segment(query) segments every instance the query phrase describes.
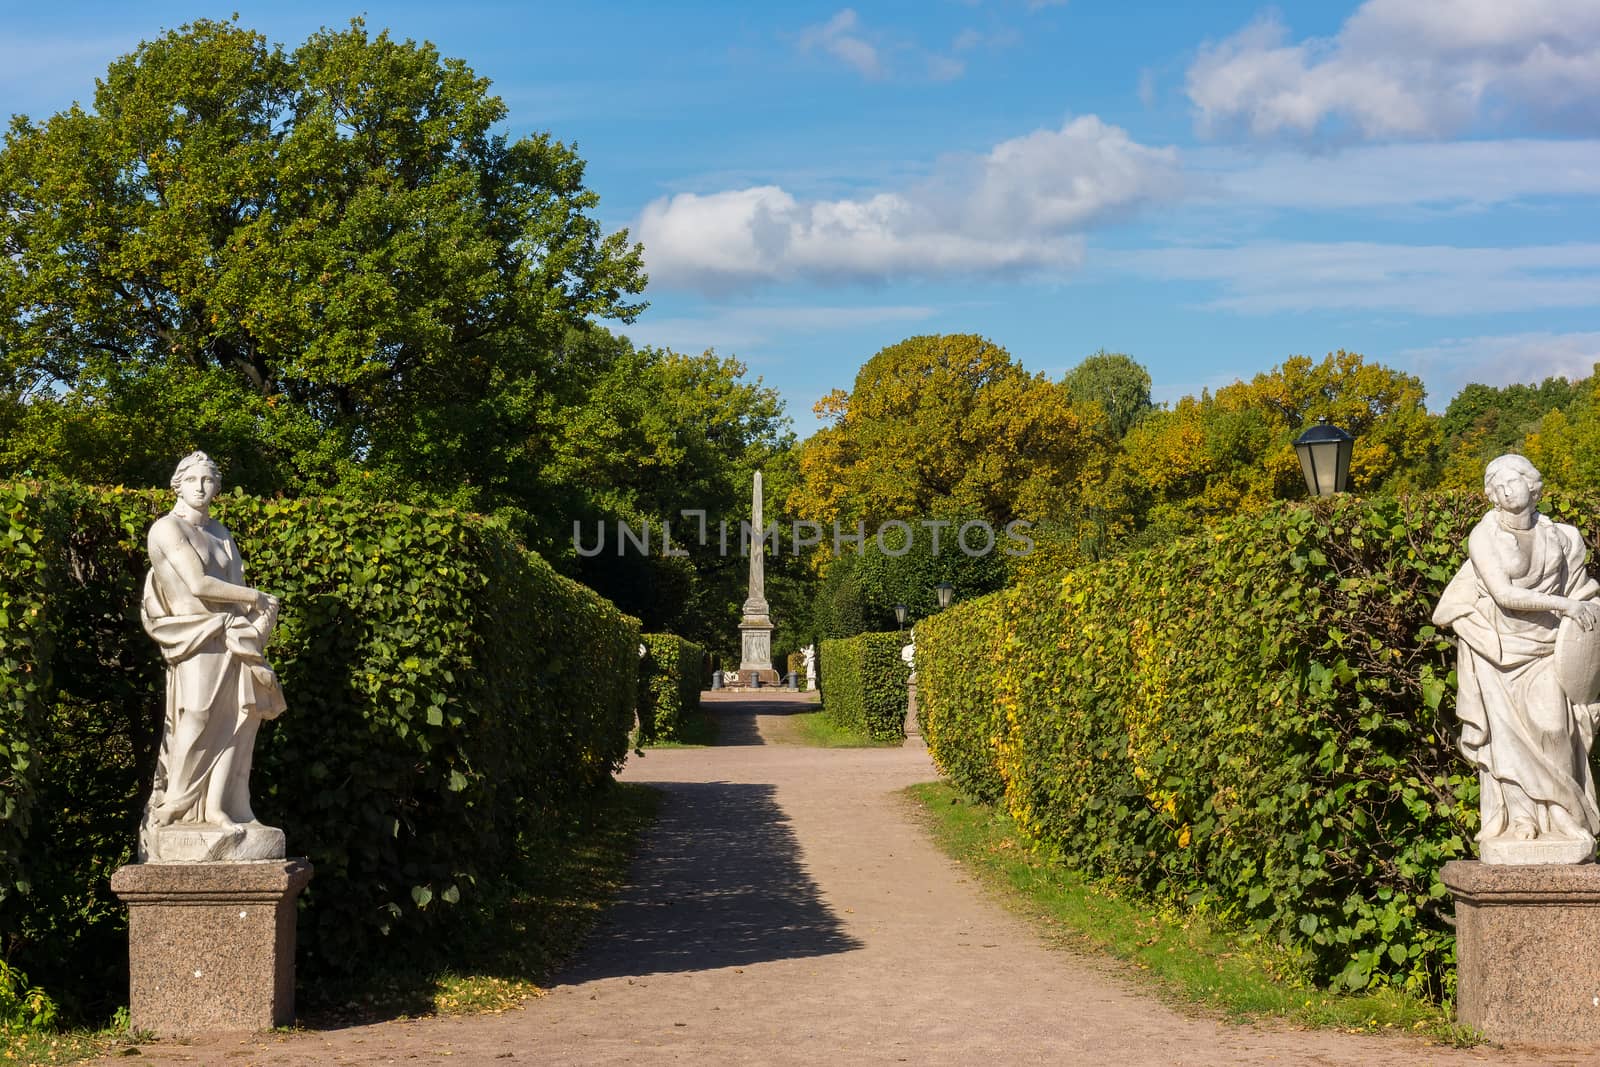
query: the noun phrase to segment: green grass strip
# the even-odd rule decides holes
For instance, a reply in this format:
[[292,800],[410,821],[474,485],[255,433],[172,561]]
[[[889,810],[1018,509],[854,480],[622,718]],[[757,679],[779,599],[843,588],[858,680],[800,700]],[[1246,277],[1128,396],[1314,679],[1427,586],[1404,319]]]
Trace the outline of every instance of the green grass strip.
[[1041,924],[1053,944],[1106,954],[1129,963],[1177,1006],[1193,1005],[1238,1022],[1274,1019],[1301,1026],[1366,1031],[1407,1031],[1456,1045],[1476,1044],[1479,1035],[1454,1023],[1446,1009],[1392,987],[1366,993],[1338,993],[1316,988],[1291,950],[1255,935],[1236,931],[1202,913],[1152,904],[1114,886],[1096,882],[1040,856],[1005,812],[969,800],[945,782],[914,785],[905,792],[918,803],[933,838],[944,851],[971,869],[1009,908]]
[[827,717],[825,712],[820,709],[793,715],[788,719],[793,727],[791,737],[794,742],[812,747],[835,748],[898,747],[904,742],[898,739],[888,741],[875,739],[865,732],[843,725]]

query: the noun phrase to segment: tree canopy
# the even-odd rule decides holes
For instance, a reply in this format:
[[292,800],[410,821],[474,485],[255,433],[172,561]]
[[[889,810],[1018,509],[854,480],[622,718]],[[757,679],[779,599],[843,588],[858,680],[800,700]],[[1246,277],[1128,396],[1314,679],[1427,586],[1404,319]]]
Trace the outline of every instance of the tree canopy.
[[[152,437],[185,436],[172,422],[192,423],[199,434],[252,433],[267,482],[327,485],[391,465],[404,480],[436,487],[471,473],[435,457],[481,453],[485,431],[502,431],[527,383],[551,376],[565,330],[593,317],[629,320],[641,309],[642,256],[624,232],[605,234],[590,213],[597,203],[575,151],[545,134],[512,140],[496,131],[506,107],[461,60],[441,59],[434,46],[370,35],[358,19],[343,31],[322,30],[290,53],[236,23],[201,20],[152,40],[114,63],[97,85],[92,111],[76,105],[39,123],[15,117],[0,156],[0,389],[12,397],[63,407],[49,419],[65,449],[90,413],[133,412],[156,427]],[[180,411],[162,412],[169,390],[190,403]],[[65,464],[90,462],[85,454],[67,454]]]
[[[467,65],[423,44],[369,32],[359,19],[287,50],[233,21],[199,21],[145,43],[110,66],[88,108],[75,106],[41,121],[13,119],[0,155],[0,477],[25,473],[131,485],[165,485],[175,457],[200,446],[220,461],[226,481],[256,493],[334,493],[491,512],[559,566],[600,588],[652,628],[672,628],[713,645],[733,640],[740,564],[696,547],[689,557],[576,557],[573,521],[681,524],[680,509],[739,515],[756,467],[787,493],[792,440],[779,398],[734,359],[639,348],[599,323],[629,323],[644,306],[641,251],[624,232],[604,233],[576,150],[546,134],[512,138],[501,132],[507,107]],[[774,599],[794,601],[777,566]]]
[[881,350],[860,369],[851,392],[836,391],[819,402],[815,410],[833,420],[805,443],[800,456],[801,483],[791,502],[798,513],[823,522],[912,518],[948,511],[982,517],[996,524],[1044,515],[1068,495],[1105,439],[1104,413],[1095,406],[1075,404],[1064,386],[1021,368],[1004,349],[980,336],[963,334],[918,336]]
[[1439,438],[1436,420],[1426,411],[1421,380],[1341,350],[1318,361],[1298,355],[1269,371],[1197,397],[1185,397],[1170,409],[1154,412],[1129,433],[1123,459],[1146,494],[1152,523],[1177,527],[1303,493],[1302,477],[1292,441],[1322,417],[1359,438],[1351,463],[1351,490],[1366,492],[1421,487],[1428,481]]
[[1147,370],[1124,353],[1107,353],[1102,348],[1067,373],[1064,383],[1070,397],[1077,403],[1098,403],[1106,414],[1110,431],[1117,439],[1125,436],[1129,429],[1153,407],[1151,393],[1152,380]]

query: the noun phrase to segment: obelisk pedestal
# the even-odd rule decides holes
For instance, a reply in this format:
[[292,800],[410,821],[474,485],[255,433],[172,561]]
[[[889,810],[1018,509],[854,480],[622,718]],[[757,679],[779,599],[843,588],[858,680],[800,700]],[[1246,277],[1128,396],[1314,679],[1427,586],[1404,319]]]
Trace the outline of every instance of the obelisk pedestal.
[[739,626],[741,637],[741,660],[739,670],[739,683],[746,686],[777,684],[779,677],[771,662],[771,634],[774,627],[769,615],[769,607],[764,595],[764,564],[765,546],[761,471],[754,474],[753,489],[751,531],[748,548],[749,556],[749,585],[747,598],[743,606],[743,617]]

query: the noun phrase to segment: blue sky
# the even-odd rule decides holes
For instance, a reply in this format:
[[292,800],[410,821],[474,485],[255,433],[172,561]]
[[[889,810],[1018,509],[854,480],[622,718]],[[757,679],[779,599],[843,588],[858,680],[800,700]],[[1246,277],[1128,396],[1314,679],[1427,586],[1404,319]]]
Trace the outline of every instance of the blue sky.
[[1028,368],[1057,376],[1099,348],[1128,353],[1148,367],[1162,401],[1264,371],[1289,356],[1347,349],[1422,376],[1436,411],[1467,381],[1505,382],[1588,374],[1600,354],[1600,11],[1594,0],[1371,0],[1355,3],[1129,5],[1078,0],[929,0],[898,4],[375,4],[345,9],[329,4],[0,4],[0,110],[42,117],[91,94],[108,61],[168,27],[232,13],[286,46],[361,14],[371,28],[433,43],[490,78],[509,107],[511,133],[545,130],[579,146],[606,225],[645,242],[651,308],[626,332],[640,342],[736,355],[782,393],[802,434],[815,426],[809,406],[883,346],[921,332],[979,332],[1003,345]]

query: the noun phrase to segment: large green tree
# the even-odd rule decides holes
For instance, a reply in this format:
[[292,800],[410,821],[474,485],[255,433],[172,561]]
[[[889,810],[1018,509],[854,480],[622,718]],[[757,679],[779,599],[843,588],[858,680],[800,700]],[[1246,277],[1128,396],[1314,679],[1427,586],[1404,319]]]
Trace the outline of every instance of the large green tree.
[[1576,383],[1552,375],[1538,385],[1517,383],[1499,387],[1470,382],[1452,399],[1439,422],[1444,441],[1439,481],[1448,488],[1480,488],[1483,468],[1489,460],[1508,451],[1525,451],[1530,432],[1537,433],[1545,422],[1554,433],[1543,436],[1545,448],[1556,447],[1563,435],[1564,418],[1589,405],[1588,382]]
[[940,513],[966,514],[1001,525],[1016,519],[1040,519],[1060,512],[1081,488],[1081,482],[1108,445],[1103,410],[1096,404],[1076,404],[1065,386],[1023,368],[1001,347],[976,335],[916,336],[881,350],[860,368],[851,392],[836,391],[818,403],[817,411],[833,421],[807,440],[800,455],[801,483],[791,501],[797,513],[824,523],[916,518]]
[[[735,643],[747,561],[739,555],[739,521],[747,519],[752,475],[760,469],[767,480],[769,503],[781,501],[792,479],[792,437],[779,395],[758,380],[748,381],[743,363],[709,352],[695,356],[633,345],[592,327],[587,343],[605,354],[585,358],[598,367],[583,396],[558,411],[537,496],[544,506],[537,540],[551,558],[571,564],[579,577],[643,620],[647,629],[672,629],[717,650]],[[618,542],[617,522],[627,522],[633,531],[652,530],[648,554]],[[783,581],[792,564],[781,557],[769,565],[772,600],[783,600]],[[670,523],[673,551],[687,554],[666,556],[663,533]],[[584,555],[577,555],[573,522],[578,522]],[[726,555],[720,526],[724,521],[731,527]],[[768,521],[782,518],[774,506],[768,509]]]
[[1152,380],[1147,369],[1125,354],[1105,352],[1102,348],[1069,371],[1064,381],[1068,393],[1077,403],[1098,403],[1106,414],[1111,432],[1118,438],[1125,436],[1129,429],[1153,408],[1151,393]]
[[593,317],[631,320],[644,282],[640,251],[623,232],[603,234],[577,153],[545,134],[514,139],[497,132],[507,108],[462,61],[441,58],[433,46],[369,34],[359,20],[343,31],[322,30],[290,53],[234,22],[200,21],[147,42],[109,67],[88,110],[76,105],[40,123],[15,117],[0,155],[0,397],[11,401],[5,418],[29,440],[7,448],[10,464],[89,476],[151,480],[180,445],[205,444],[257,490],[376,483],[410,494],[479,506],[505,441],[522,439],[551,386],[582,371],[564,366],[567,331]]
[[1186,397],[1170,409],[1151,413],[1125,439],[1124,463],[1147,494],[1148,518],[1158,530],[1185,530],[1204,520],[1306,493],[1292,440],[1323,417],[1357,436],[1350,471],[1352,491],[1392,491],[1422,487],[1429,477],[1439,441],[1438,421],[1426,411],[1421,380],[1342,350],[1319,361],[1296,355],[1269,371],[1197,397]]

